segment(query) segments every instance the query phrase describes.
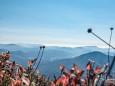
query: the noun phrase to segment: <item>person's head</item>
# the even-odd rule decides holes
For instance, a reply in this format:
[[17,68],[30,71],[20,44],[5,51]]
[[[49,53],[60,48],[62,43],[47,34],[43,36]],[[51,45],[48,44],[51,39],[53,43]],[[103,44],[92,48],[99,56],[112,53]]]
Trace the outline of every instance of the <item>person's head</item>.
[[15,61],[14,62],[13,60],[12,65],[15,65]]
[[74,73],[75,69],[73,68],[71,68],[70,72],[73,73]]
[[10,54],[10,51],[7,51],[6,54]]
[[77,67],[77,65],[75,64],[73,64],[73,67]]

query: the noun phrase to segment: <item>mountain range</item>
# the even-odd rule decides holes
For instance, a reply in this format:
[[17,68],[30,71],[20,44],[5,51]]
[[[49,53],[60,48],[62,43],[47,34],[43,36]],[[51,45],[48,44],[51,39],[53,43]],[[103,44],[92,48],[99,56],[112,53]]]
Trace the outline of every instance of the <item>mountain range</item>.
[[[104,48],[99,48],[95,46],[91,46],[77,47],[73,48],[69,47],[65,47],[51,46],[46,46],[43,57],[41,64],[40,63],[39,69],[42,73],[46,75],[53,76],[54,72],[57,76],[60,73],[58,69],[60,68],[58,68],[60,64],[64,64],[68,69],[71,68],[72,64],[78,64],[78,66],[84,70],[85,70],[85,67],[88,61],[88,59],[94,60],[95,61],[95,65],[99,65],[101,66],[107,63],[108,58],[107,53],[108,49]],[[15,60],[16,62],[25,66],[27,66],[27,63],[28,59],[32,59],[36,58],[37,55],[39,51],[39,47],[42,45],[38,44],[23,44],[25,45],[21,44],[0,44],[0,52],[10,51],[11,53],[11,60]],[[112,50],[111,53],[109,54],[111,54],[110,58],[112,61],[112,55],[113,57],[114,53]],[[115,65],[113,69],[115,70]]]
[[[88,53],[75,57],[76,58],[73,58],[66,59],[54,61],[42,64],[41,64],[39,68],[40,68],[40,71],[46,75],[53,76],[55,70],[55,74],[58,75],[60,73],[59,69],[59,65],[63,64],[64,65],[65,65],[67,69],[70,69],[71,68],[73,64],[77,64],[79,68],[80,68],[84,70],[86,70],[86,65],[90,59],[91,60],[94,61],[94,67],[98,66],[97,65],[101,67],[103,67],[105,63],[106,64],[107,64],[108,58],[108,56],[103,53],[96,51]],[[110,61],[112,61],[113,57],[111,55],[110,57]],[[115,69],[115,65],[114,63],[113,72]]]

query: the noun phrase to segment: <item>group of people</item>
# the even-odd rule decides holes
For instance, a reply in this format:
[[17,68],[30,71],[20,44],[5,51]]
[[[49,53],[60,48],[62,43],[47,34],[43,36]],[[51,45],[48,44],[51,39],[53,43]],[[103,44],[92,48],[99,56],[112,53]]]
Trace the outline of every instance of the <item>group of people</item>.
[[86,71],[85,71],[80,68],[75,64],[73,64],[72,68],[69,70],[66,69],[64,65],[60,65],[59,70],[60,68],[61,73],[60,71],[60,76],[58,77],[54,77],[55,79],[56,80],[52,81],[51,86],[115,86],[115,80],[113,79],[112,78],[112,77],[107,78],[107,73],[109,69],[109,68],[108,64],[106,64],[102,67],[98,66],[94,67],[93,68],[94,64],[92,61],[89,61],[86,66],[86,70],[85,68]]
[[1,53],[0,56],[0,86],[50,86],[50,83],[47,77],[46,79],[44,76],[37,72],[37,70],[35,71],[33,67],[32,69],[32,65],[34,61],[33,60],[29,60],[28,63],[28,67],[26,68],[21,65],[18,64],[14,61],[10,61],[10,52],[8,51],[9,52]]
[[[115,83],[111,82],[112,84],[107,85],[106,82],[106,74],[108,70],[108,65],[104,65],[103,67],[96,66],[98,67],[93,67],[93,62],[90,61],[87,63],[85,71],[78,67],[78,65],[74,64],[73,64],[71,69],[69,70],[67,70],[67,69],[63,64],[59,66],[60,72],[60,76],[56,77],[55,75],[53,80],[52,80],[43,76],[43,75],[38,72],[37,73],[38,69],[33,67],[34,63],[35,63],[36,59],[28,61],[28,67],[26,68],[21,65],[18,64],[14,61],[10,61],[10,55],[11,55],[9,51],[8,52],[2,53],[0,55],[0,86],[115,86]],[[109,82],[110,84],[110,81]]]

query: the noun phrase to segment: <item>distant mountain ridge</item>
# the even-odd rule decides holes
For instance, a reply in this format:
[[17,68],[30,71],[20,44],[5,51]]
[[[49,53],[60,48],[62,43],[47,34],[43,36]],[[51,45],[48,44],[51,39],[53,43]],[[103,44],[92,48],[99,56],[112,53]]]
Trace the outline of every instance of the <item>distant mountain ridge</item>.
[[[84,69],[85,71],[85,67],[88,61],[88,59],[94,60],[95,61],[95,65],[99,65],[101,66],[106,63],[107,63],[107,57],[109,57],[105,54],[107,54],[107,49],[97,48],[99,47],[93,46],[77,47],[73,48],[69,47],[64,47],[50,46],[46,46],[42,61],[39,67],[40,70],[43,74],[51,76],[55,73],[55,74],[59,74],[59,72],[58,68],[60,64],[64,64],[67,68],[71,68],[72,64],[76,63],[79,67]],[[22,45],[12,44],[0,44],[0,52],[4,52],[8,50],[11,52],[11,60],[15,60],[16,62],[25,66],[27,66],[27,63],[28,59],[32,59],[36,57],[38,53],[40,45],[34,44],[36,45],[32,44],[24,45],[20,44]],[[111,59],[112,61],[112,57],[110,57]],[[115,67],[114,65],[114,69],[115,71]]]
[[[101,53],[107,54],[107,49],[105,49],[99,48],[95,46],[91,46],[77,47],[73,48],[69,47],[65,47],[51,46],[46,46],[44,54],[43,61],[51,61],[65,59],[69,58],[73,58],[77,56],[79,56],[83,54],[95,51],[103,52]],[[12,54],[12,56],[14,56],[13,58],[17,57],[16,58],[16,59],[18,58],[22,59],[20,58],[32,59],[30,58],[35,58],[37,55],[39,50],[40,44],[0,44],[0,51],[3,52],[1,51],[5,51],[9,50]]]
[[[68,59],[59,60],[50,62],[49,63],[41,64],[40,67],[39,66],[41,72],[46,75],[53,76],[52,73],[53,75],[55,70],[55,74],[58,75],[59,75],[60,71],[59,70],[59,66],[60,64],[64,64],[68,70],[69,69],[71,68],[73,64],[77,64],[78,66],[79,67],[84,70],[86,70],[86,64],[87,64],[89,60],[88,59],[95,61],[94,67],[98,65],[99,66],[101,67],[108,63],[107,60],[108,56],[103,53],[95,51],[93,52],[87,53],[74,58]],[[110,58],[111,62],[113,58],[111,55]],[[114,64],[113,71],[115,70],[115,66]]]

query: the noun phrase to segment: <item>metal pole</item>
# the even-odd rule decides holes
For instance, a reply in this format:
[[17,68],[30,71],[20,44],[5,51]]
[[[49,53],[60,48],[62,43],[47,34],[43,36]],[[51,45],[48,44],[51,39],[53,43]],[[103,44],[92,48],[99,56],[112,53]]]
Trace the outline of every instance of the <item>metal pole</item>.
[[[31,75],[33,76],[37,69],[42,59],[44,51],[45,46],[42,46],[43,50],[42,51],[41,57],[35,69],[32,73]],[[30,81],[30,86],[31,86],[31,84],[34,79],[32,77]]]
[[110,44],[104,40],[96,34],[93,32],[92,31],[91,27],[89,30],[88,28],[88,33],[91,33],[103,42],[115,50],[115,47],[114,47]]
[[[108,51],[108,63],[110,66],[110,44],[109,46]],[[109,41],[110,42],[108,43],[111,44],[112,34],[112,32],[114,28],[110,27],[112,28],[110,28],[111,32]]]
[[33,73],[33,75],[36,71],[42,59],[44,51],[45,46],[41,47],[43,48],[42,52],[41,57]]
[[114,56],[110,66],[108,72],[107,71],[107,76],[106,76],[107,78],[110,74],[113,67],[115,63],[115,56]]
[[35,59],[36,59],[34,63],[33,62],[33,67],[31,68],[33,68],[37,61],[39,57],[42,47],[41,45],[37,56]]
[[[88,33],[91,33],[95,36],[106,44],[110,47],[114,49],[115,51],[115,47],[114,47],[110,44],[108,43],[97,35],[93,32],[92,33],[92,29],[90,27],[88,30]],[[108,77],[109,76],[113,66],[115,62],[115,55],[114,57],[109,68],[108,73],[107,71],[107,76],[105,77]]]

